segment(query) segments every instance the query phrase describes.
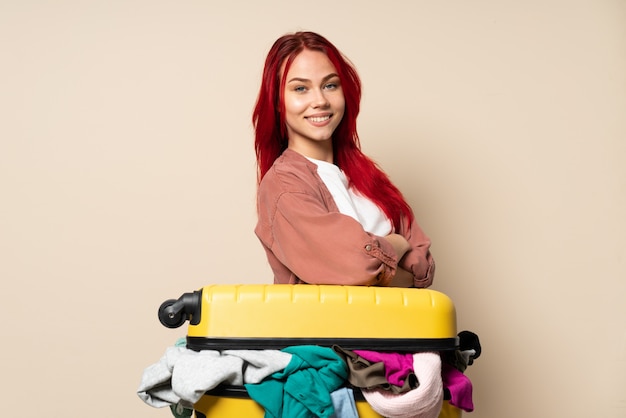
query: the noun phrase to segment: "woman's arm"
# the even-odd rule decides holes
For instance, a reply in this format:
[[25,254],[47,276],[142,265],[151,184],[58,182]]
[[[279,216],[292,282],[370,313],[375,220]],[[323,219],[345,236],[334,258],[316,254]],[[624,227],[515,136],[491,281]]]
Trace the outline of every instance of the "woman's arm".
[[410,248],[399,261],[398,267],[408,271],[413,275],[413,286],[421,288],[429,287],[433,282],[435,270],[435,262],[430,251],[431,241],[422,230],[415,219],[408,230],[403,224],[403,234],[409,243]]
[[[411,245],[406,238],[399,234],[391,234],[385,237],[386,240],[391,243],[396,253],[399,261],[403,258],[407,251],[411,250]],[[414,277],[412,273],[398,266],[395,274],[389,285],[391,287],[414,287]]]
[[262,211],[256,231],[259,238],[276,259],[302,281],[313,284],[378,285],[387,286],[396,272],[398,260],[398,252],[402,252],[405,245],[401,236],[391,238],[392,243],[383,237],[379,237],[364,231],[360,223],[352,218],[338,212],[329,212],[321,201],[314,196],[303,193],[281,193],[274,203],[274,210],[269,213]]

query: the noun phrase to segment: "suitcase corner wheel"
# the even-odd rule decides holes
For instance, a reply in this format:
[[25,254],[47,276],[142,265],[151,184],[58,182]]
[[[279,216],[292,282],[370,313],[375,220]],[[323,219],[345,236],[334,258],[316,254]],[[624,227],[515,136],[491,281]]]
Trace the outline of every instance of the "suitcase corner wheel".
[[[436,290],[332,285],[242,285],[209,285],[195,291],[164,302],[159,309],[158,316],[164,327],[176,328],[189,321],[187,332],[187,348],[194,350],[257,349],[280,349],[293,345],[311,344],[325,346],[337,345],[350,350],[357,349],[413,352],[428,351],[450,351],[458,348],[455,307],[449,297]],[[264,417],[263,408],[245,394],[234,396],[208,392],[194,407],[197,418]],[[363,399],[356,399],[357,410],[361,418],[380,418]],[[444,401],[439,418],[457,418],[461,416],[461,410]]]
[[200,315],[202,303],[202,291],[198,290],[191,293],[185,293],[177,299],[170,299],[163,302],[160,306],[158,312],[158,318],[162,325],[169,328],[177,328],[181,326],[189,319],[191,325],[197,325],[200,319]]

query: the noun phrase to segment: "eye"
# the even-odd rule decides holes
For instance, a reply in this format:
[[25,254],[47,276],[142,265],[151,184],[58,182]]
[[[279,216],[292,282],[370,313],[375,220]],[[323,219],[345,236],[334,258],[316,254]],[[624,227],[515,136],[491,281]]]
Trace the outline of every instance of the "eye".
[[328,83],[324,85],[324,88],[328,90],[335,90],[339,88],[339,86],[340,86],[338,81],[331,81],[333,82],[328,82]]
[[305,86],[301,86],[301,85],[293,88],[294,91],[298,93],[303,93],[307,90]]

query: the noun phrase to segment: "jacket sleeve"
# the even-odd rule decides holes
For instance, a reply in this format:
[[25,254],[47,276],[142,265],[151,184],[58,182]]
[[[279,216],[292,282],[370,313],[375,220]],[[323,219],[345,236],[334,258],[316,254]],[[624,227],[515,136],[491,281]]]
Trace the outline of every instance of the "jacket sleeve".
[[414,286],[420,288],[429,287],[433,282],[435,270],[435,263],[430,250],[431,242],[419,226],[415,219],[411,224],[410,228],[407,228],[405,223],[402,228],[406,230],[404,234],[411,246],[410,250],[403,256],[398,265],[402,268],[412,273],[414,277]]
[[309,284],[387,285],[395,274],[398,260],[392,245],[380,237],[367,233],[357,221],[350,217],[337,212],[329,212],[318,198],[303,192],[287,192],[279,195],[275,205],[275,212],[271,213],[266,225],[269,229],[265,244],[279,261],[295,274],[301,280]]

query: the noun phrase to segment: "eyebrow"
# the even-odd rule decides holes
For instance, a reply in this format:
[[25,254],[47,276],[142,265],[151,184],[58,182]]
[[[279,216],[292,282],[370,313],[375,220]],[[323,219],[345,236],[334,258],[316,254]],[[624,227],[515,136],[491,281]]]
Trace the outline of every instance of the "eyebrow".
[[[295,77],[287,81],[287,83],[296,82],[301,82],[305,83],[307,82],[311,82],[311,80],[305,78]],[[337,77],[338,77],[338,74],[334,73],[330,73],[332,74],[329,74],[322,79],[322,82],[325,82],[332,78]]]

